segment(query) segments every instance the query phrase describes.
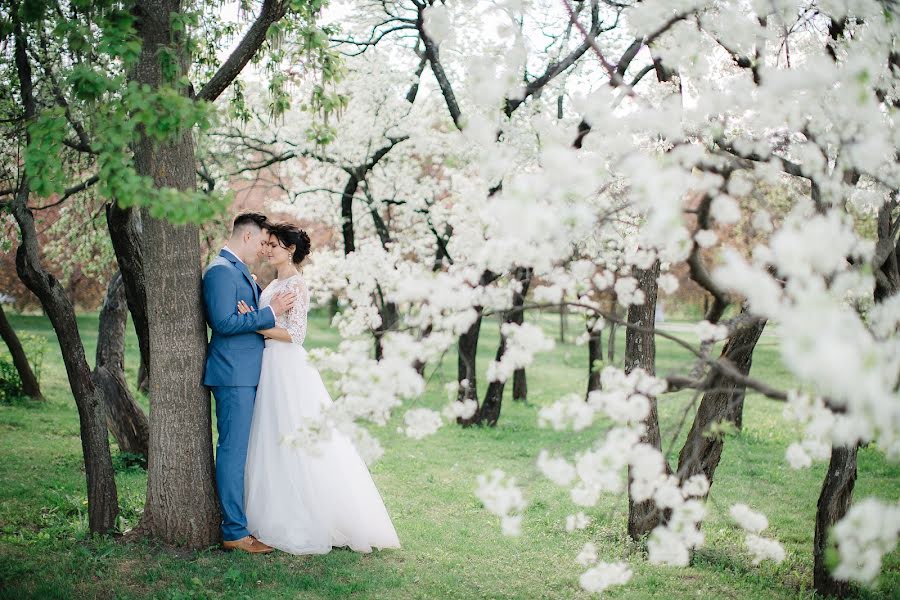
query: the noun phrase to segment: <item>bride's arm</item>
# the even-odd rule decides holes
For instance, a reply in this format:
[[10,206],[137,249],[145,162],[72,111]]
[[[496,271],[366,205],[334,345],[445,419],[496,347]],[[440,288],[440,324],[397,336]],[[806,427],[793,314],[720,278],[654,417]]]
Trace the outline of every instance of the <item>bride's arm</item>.
[[[290,343],[292,340],[290,334],[286,328],[276,327],[260,330],[256,332],[267,338],[283,341]],[[241,300],[238,304],[238,312],[243,315],[254,311],[254,309]]]
[[269,339],[273,339],[290,343],[292,339],[290,335],[286,329],[278,327],[274,327],[269,329],[263,330],[259,330],[258,333]]
[[[304,341],[307,329],[307,317],[309,301],[308,289],[302,279],[297,279],[292,287],[292,291],[297,295],[298,301],[287,313],[287,328],[277,327],[256,331],[267,338],[302,345]],[[242,300],[238,304],[238,310],[240,314],[245,314],[254,310]]]

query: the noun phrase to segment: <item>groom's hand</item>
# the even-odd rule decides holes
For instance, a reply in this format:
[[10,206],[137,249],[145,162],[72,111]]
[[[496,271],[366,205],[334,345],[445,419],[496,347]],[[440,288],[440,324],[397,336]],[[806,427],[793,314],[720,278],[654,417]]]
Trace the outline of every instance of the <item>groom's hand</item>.
[[284,291],[275,294],[271,300],[270,304],[276,317],[288,311],[292,308],[296,298],[295,292],[291,291]]

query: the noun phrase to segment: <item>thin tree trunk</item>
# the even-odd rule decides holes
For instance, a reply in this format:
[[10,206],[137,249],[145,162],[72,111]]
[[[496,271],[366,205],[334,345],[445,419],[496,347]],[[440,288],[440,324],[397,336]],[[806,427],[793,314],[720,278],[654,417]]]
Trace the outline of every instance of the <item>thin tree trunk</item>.
[[588,369],[589,375],[587,385],[586,400],[590,392],[601,389],[601,370],[598,364],[603,362],[602,339],[602,329],[598,331],[594,331],[595,319],[590,319],[586,322],[586,326],[588,333]]
[[[459,337],[458,342],[458,401],[472,400],[478,403],[476,363],[478,340],[479,340],[483,308],[475,307],[478,316],[468,330]],[[476,422],[478,417],[478,409],[468,420],[458,416],[457,421],[460,425],[468,426]]]
[[[21,239],[16,255],[16,267],[18,276],[39,299],[56,333],[70,385],[78,411],[80,432],[87,483],[88,523],[91,532],[106,533],[113,530],[118,512],[117,493],[103,408],[98,391],[93,384],[79,332],[74,307],[57,279],[45,270],[41,262],[38,237],[32,212],[27,206],[30,193],[29,173],[23,170],[12,208],[12,213],[19,227]],[[29,122],[35,119],[37,106],[34,98],[31,68],[28,58],[27,37],[19,21],[15,23],[15,59],[25,120]],[[26,142],[30,144],[30,135],[26,133]]]
[[[381,296],[381,307],[380,311],[381,323],[374,331],[375,349],[375,360],[381,360],[383,356],[383,338],[386,332],[391,331],[396,329],[399,323],[399,311],[397,305],[392,302],[385,302]],[[377,292],[381,295],[380,285]]]
[[[506,336],[502,333],[502,323],[522,323],[524,319],[523,311],[524,299],[530,285],[532,273],[532,268],[517,267],[514,272],[514,276],[521,286],[521,292],[513,295],[513,307],[505,313],[501,325],[500,343],[495,356],[495,361],[499,362],[506,352],[507,342]],[[505,381],[496,380],[490,382],[476,420],[480,424],[485,424],[492,427],[496,425],[499,419],[505,386]]]
[[567,326],[567,313],[568,309],[566,304],[561,304],[559,311],[559,343],[565,343],[566,332]]
[[527,399],[528,389],[526,372],[525,368],[519,368],[514,371],[513,376],[513,400],[525,402]]
[[106,410],[108,428],[115,438],[120,450],[148,458],[149,425],[147,417],[132,396],[124,377],[124,342],[128,311],[126,306],[124,286],[121,274],[117,273],[109,283],[106,296],[100,314],[95,368],[93,374],[94,383],[101,392]]
[[[532,280],[533,268],[520,268],[516,270],[516,277],[520,282],[522,286],[522,290],[514,292],[512,314],[510,317],[510,322],[520,325],[524,324],[524,306],[527,294]],[[527,379],[525,367],[514,370],[513,377],[513,386],[512,395],[514,401],[527,401]]]
[[38,381],[30,364],[16,332],[6,318],[2,305],[0,303],[0,336],[6,344],[12,357],[13,363],[21,380],[22,390],[24,394],[36,400],[42,400],[43,398]]
[[[740,425],[746,388],[716,370],[708,378],[708,389],[704,394],[685,442],[679,454],[678,475],[682,482],[702,472],[711,484],[724,447],[724,438],[720,435],[711,435],[710,430],[719,423],[728,422]],[[766,320],[761,318],[753,318],[750,322],[736,331],[726,344],[721,353],[720,361],[729,362],[743,375],[748,375],[752,364],[752,356],[758,341],[766,325]]]
[[[145,208],[141,215],[143,230],[142,243],[149,329],[150,427],[147,494],[145,508],[138,530],[170,544],[201,548],[215,544],[220,538],[218,505],[215,493],[209,392],[202,384],[206,339],[201,293],[199,230],[195,225],[177,226],[152,217]],[[187,57],[184,42],[171,27],[171,15],[182,12],[181,2],[175,0],[155,0],[135,5],[136,26],[142,41],[141,55],[131,78],[138,83],[155,89],[164,83],[159,57],[163,49],[176,51],[181,72],[187,72]],[[185,190],[195,188],[195,155],[191,131],[184,131],[177,138],[161,143],[142,135],[134,149],[135,167],[139,174],[152,178],[155,186]]]
[[[649,270],[635,269],[632,274],[638,281],[638,287],[644,294],[644,304],[629,306],[627,320],[630,325],[636,325],[649,331],[638,331],[630,327],[626,329],[625,371],[630,372],[636,368],[641,368],[649,374],[655,374],[655,337],[652,330],[655,326],[655,311],[658,287],[657,282],[660,266],[657,260]],[[638,540],[650,532],[659,524],[661,516],[653,501],[633,502],[630,488],[631,476],[629,467],[628,532],[632,539]],[[661,442],[656,399],[650,398],[650,412],[645,421],[646,431],[641,441],[661,450]]]
[[149,393],[149,325],[147,315],[147,299],[144,269],[144,254],[142,248],[143,225],[140,210],[135,208],[121,208],[115,203],[109,203],[107,207],[107,225],[121,275],[123,279],[125,294],[138,340],[140,353],[140,363],[138,373],[138,389],[144,393]]
[[833,579],[826,565],[827,536],[831,527],[845,516],[850,506],[857,473],[857,446],[851,447],[833,447],[829,465],[817,505],[816,522],[814,540],[814,585],[816,592],[824,596],[846,597],[850,591],[849,582]]
[[[609,328],[609,333],[607,343],[607,360],[608,364],[613,365],[615,361],[616,341],[616,336],[618,328],[618,324],[615,322],[611,322]],[[613,310],[615,315],[618,312],[614,306]]]
[[[458,342],[458,401],[472,400],[478,403],[477,384],[477,349],[483,315],[483,306],[475,306],[476,318],[468,330],[459,337]],[[490,271],[484,271],[479,278],[479,286],[485,286],[496,280],[497,275]],[[475,413],[469,419],[457,418],[457,422],[465,427],[476,423],[479,417],[479,412],[477,408]]]

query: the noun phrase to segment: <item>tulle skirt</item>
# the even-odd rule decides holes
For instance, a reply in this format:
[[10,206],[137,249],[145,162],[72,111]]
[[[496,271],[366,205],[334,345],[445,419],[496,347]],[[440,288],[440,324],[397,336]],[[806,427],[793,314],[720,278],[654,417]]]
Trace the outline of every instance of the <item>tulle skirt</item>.
[[348,437],[335,430],[312,451],[287,442],[282,438],[295,434],[302,424],[316,420],[332,402],[317,370],[308,362],[306,351],[299,345],[267,339],[262,365],[250,434],[245,476],[245,509],[250,533],[266,544],[291,554],[325,554],[335,547],[348,547],[355,551],[369,552],[374,548],[400,548],[398,537],[378,491],[365,464]]

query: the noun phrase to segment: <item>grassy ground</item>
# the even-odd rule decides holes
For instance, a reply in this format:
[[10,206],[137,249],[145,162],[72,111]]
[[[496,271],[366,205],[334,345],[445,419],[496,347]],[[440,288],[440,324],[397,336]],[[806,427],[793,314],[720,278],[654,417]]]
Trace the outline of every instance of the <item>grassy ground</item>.
[[[49,400],[0,405],[0,598],[386,598],[586,598],[576,582],[582,570],[573,559],[585,542],[595,542],[603,560],[625,560],[636,573],[631,584],[608,593],[614,598],[811,598],[811,549],[816,502],[825,466],[794,472],[784,463],[784,450],[797,434],[780,419],[781,406],[753,395],[748,397],[743,432],[728,440],[708,505],[707,542],[687,569],[648,566],[643,548],[629,541],[625,530],[627,509],[624,498],[609,498],[588,513],[595,519],[588,529],[568,535],[563,528],[566,515],[577,511],[564,492],[538,475],[533,462],[540,448],[553,448],[570,456],[602,433],[602,425],[576,434],[553,432],[536,427],[536,409],[568,392],[583,393],[586,377],[586,347],[563,342],[529,371],[530,404],[512,403],[508,394],[498,428],[462,430],[452,425],[420,443],[396,434],[396,423],[375,431],[388,451],[372,471],[403,543],[403,549],[364,555],[338,550],[324,556],[296,557],[280,553],[260,557],[218,551],[180,552],[144,542],[126,543],[86,536],[85,489],[77,417],[53,333],[46,319],[35,316],[12,316],[16,329],[47,336],[53,344],[46,356],[42,383]],[[524,484],[529,501],[522,538],[503,538],[497,520],[484,510],[473,493],[477,475],[496,467],[514,475]],[[727,517],[728,507],[739,500],[769,515],[769,534],[781,540],[788,553],[784,564],[752,566],[742,546],[742,534]],[[873,449],[860,451],[856,498],[872,495],[895,500],[900,494],[900,469]],[[123,530],[138,521],[145,490],[146,474],[115,454]],[[774,337],[767,333],[757,349],[752,374],[786,385],[791,379],[779,362]],[[442,384],[453,380],[456,357],[448,355],[439,367],[430,366],[429,393],[416,405],[440,407],[446,402]],[[663,397],[659,405],[665,447],[669,447],[691,396],[681,394]],[[889,555],[877,588],[857,591],[863,598],[891,598],[900,593],[900,552]],[[337,339],[323,315],[312,317],[307,347],[335,344]],[[689,359],[664,340],[658,348],[658,372],[664,373]],[[79,320],[89,357],[93,358],[97,318],[88,314]],[[485,366],[496,347],[496,326],[486,323],[479,356]],[[130,334],[127,359],[130,382],[135,380],[136,342]],[[559,318],[548,314],[541,323],[555,331]],[[579,323],[571,318],[573,336]],[[677,457],[678,439],[671,452]]]

